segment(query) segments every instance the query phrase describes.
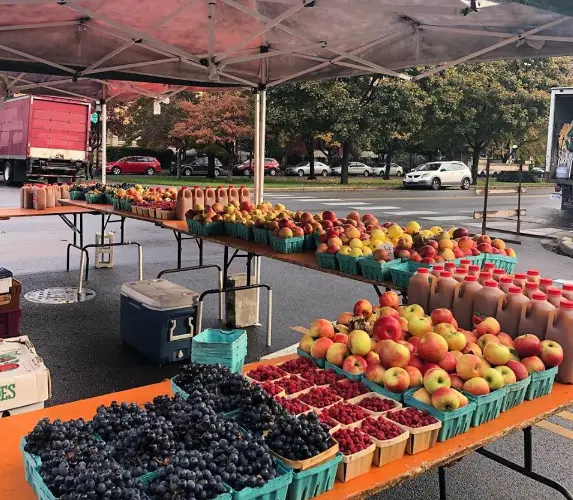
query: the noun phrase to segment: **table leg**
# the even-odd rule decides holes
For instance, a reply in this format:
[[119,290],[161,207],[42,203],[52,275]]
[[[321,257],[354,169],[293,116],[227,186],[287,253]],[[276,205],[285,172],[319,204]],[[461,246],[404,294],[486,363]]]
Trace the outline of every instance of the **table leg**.
[[223,287],[226,288],[227,284],[228,273],[229,261],[228,263],[229,257],[229,248],[225,244],[224,248],[224,252],[223,273]]
[[121,239],[121,243],[125,243],[124,234],[124,226],[126,218],[122,216],[120,224]]
[[440,500],[446,500],[447,498],[446,483],[446,479],[445,468],[443,467],[439,467],[438,471],[439,485],[439,496]]
[[547,486],[559,492],[565,498],[569,500],[573,500],[573,496],[566,487],[555,481],[535,472],[532,469],[533,461],[532,430],[530,426],[523,429],[524,437],[524,466],[518,464],[483,448],[476,449],[476,452],[527,477]]
[[177,269],[181,269],[182,251],[182,237],[181,233],[174,231],[174,233],[177,243]]
[[249,286],[251,285],[251,262],[253,255],[250,253],[247,254],[246,269],[246,274],[247,272],[246,281],[246,285]]

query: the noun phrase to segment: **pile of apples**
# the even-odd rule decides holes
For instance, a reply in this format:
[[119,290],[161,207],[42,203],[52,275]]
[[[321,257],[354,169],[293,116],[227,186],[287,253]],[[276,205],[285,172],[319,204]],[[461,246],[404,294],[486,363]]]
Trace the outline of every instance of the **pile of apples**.
[[533,334],[523,335],[515,339],[502,332],[498,321],[491,317],[485,318],[473,331],[461,330],[449,309],[436,309],[428,317],[420,305],[399,306],[399,296],[390,290],[379,298],[379,306],[373,306],[368,300],[358,300],[351,311],[342,313],[335,323],[319,318],[312,323],[309,334],[301,339],[299,348],[317,358],[323,359],[353,375],[360,375],[394,393],[402,393],[410,388],[421,387],[412,395],[417,399],[442,411],[452,411],[467,404],[467,398],[460,391],[479,396],[525,379],[532,373],[557,366],[563,361],[563,349],[555,341],[542,341]]

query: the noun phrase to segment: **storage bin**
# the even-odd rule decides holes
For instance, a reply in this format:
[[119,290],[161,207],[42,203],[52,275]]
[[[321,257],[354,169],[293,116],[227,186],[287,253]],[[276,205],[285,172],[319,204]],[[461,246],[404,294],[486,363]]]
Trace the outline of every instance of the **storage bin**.
[[21,282],[13,278],[12,285],[8,293],[4,294],[0,294],[0,312],[12,311],[20,308],[21,288]]
[[340,254],[336,254],[339,269],[344,273],[354,275],[361,275],[361,270],[360,261],[364,259],[364,257],[353,257]]
[[270,242],[272,247],[275,251],[280,253],[287,254],[302,252],[304,244],[304,236],[287,238],[281,238],[271,235],[270,238]]
[[438,441],[442,442],[453,437],[468,431],[470,427],[473,414],[476,408],[476,404],[472,402],[468,403],[466,406],[450,412],[443,412],[414,398],[413,393],[419,389],[414,388],[407,391],[404,395],[404,403],[408,406],[416,408],[420,410],[424,410],[442,422],[442,426],[438,435]]
[[480,425],[496,418],[499,416],[506,393],[505,388],[502,388],[494,391],[486,395],[479,396],[475,396],[462,390],[462,392],[471,402],[475,403],[476,407],[471,420],[471,426],[476,427]]
[[334,457],[311,468],[299,471],[293,471],[292,481],[289,486],[287,496],[288,500],[309,500],[323,493],[330,491],[334,486],[338,466],[342,459],[342,453],[337,453]]
[[313,251],[315,250],[317,246],[313,234],[305,234],[304,237],[304,244],[303,246],[304,250],[309,250]]
[[338,269],[337,254],[331,254],[324,252],[314,252],[317,258],[318,266],[322,268],[334,270]]
[[391,261],[388,265],[390,271],[392,282],[395,286],[401,289],[407,289],[409,284],[410,279],[420,267],[430,267],[427,265],[409,261],[399,262]]
[[526,396],[527,390],[530,384],[531,380],[531,376],[530,376],[520,381],[506,386],[505,385],[506,395],[502,404],[501,412],[504,412],[520,404],[522,404]]
[[558,371],[558,367],[554,367],[541,372],[535,372],[530,375],[531,381],[527,389],[525,398],[528,400],[532,400],[536,398],[544,396],[550,393],[552,389],[556,375]]
[[211,236],[220,236],[224,234],[225,230],[224,223],[220,221],[206,223],[198,221],[191,219],[187,219],[188,231],[195,234],[208,237]]
[[271,453],[281,462],[289,468],[298,471],[302,471],[310,469],[326,461],[330,460],[338,454],[339,450],[338,442],[331,438],[332,446],[323,452],[311,458],[303,460],[292,460],[284,458],[271,450]]
[[225,235],[233,237],[237,237],[237,232],[236,227],[237,229],[237,224],[230,222],[224,222]]
[[124,283],[121,288],[120,315],[120,329],[122,341],[142,354],[150,361],[159,365],[190,359],[191,345],[191,340],[194,335],[194,324],[198,294],[181,286],[164,279],[157,279]]
[[20,307],[16,309],[11,311],[7,311],[0,313],[0,338],[4,338],[15,337],[20,334],[20,323],[22,312]]
[[376,448],[374,442],[371,446],[357,453],[350,455],[343,455],[342,460],[338,465],[337,474],[337,479],[343,482],[345,482],[366,473],[370,470]]

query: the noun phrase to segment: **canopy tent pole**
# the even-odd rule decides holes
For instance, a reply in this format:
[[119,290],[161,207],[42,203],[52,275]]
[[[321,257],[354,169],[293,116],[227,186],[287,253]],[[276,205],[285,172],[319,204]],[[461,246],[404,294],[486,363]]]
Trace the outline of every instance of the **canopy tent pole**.
[[260,93],[260,115],[259,124],[260,128],[259,137],[259,146],[260,150],[259,154],[260,158],[259,163],[259,187],[258,199],[255,200],[257,204],[262,202],[264,197],[264,174],[265,152],[266,118],[266,91],[264,88]]
[[255,106],[254,129],[254,142],[253,146],[254,158],[253,178],[254,184],[254,200],[255,204],[259,204],[259,197],[260,195],[258,186],[259,182],[259,171],[260,153],[259,149],[260,137],[260,93],[257,91],[255,94]]
[[105,86],[101,88],[104,97],[101,102],[102,102],[101,123],[101,131],[102,135],[101,140],[102,141],[101,146],[101,170],[102,168],[101,176],[102,184],[106,184],[106,166],[107,144],[107,104],[105,98]]

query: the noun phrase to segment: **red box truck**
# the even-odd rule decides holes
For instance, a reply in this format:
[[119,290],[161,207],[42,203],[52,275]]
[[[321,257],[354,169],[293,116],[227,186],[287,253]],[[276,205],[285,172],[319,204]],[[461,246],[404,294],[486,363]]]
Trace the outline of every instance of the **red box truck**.
[[0,172],[4,172],[5,183],[9,185],[13,183],[45,178],[49,181],[55,181],[59,178],[73,181],[79,173],[85,172],[89,134],[90,104],[77,99],[43,96],[33,96],[27,95],[7,100],[0,109]]

